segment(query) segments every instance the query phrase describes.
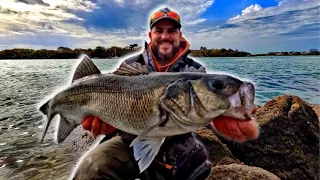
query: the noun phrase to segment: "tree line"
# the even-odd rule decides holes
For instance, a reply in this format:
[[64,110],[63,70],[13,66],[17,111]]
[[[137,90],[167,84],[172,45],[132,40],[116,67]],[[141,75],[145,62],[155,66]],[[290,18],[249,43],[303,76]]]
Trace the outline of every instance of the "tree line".
[[138,50],[142,48],[137,45],[138,44],[132,44],[128,46],[123,48],[114,46],[107,48],[100,46],[98,46],[94,49],[83,49],[81,48],[71,49],[67,47],[60,47],[55,50],[42,49],[38,50],[20,48],[8,49],[0,51],[0,59],[74,59],[78,58],[80,54],[85,54],[92,58],[110,58],[115,56],[120,57],[130,53]]
[[264,54],[264,55],[273,56],[292,56],[307,55],[320,55],[320,52],[316,49],[311,49],[307,52],[308,51],[298,52],[293,51],[287,52],[269,52],[268,54]]
[[[80,54],[85,54],[92,58],[110,58],[115,56],[119,57],[124,56],[131,53],[139,50],[143,47],[139,47],[138,44],[131,44],[125,47],[121,47],[113,46],[109,48],[98,46],[94,49],[83,49],[81,48],[71,49],[67,47],[60,47],[55,50],[51,50],[43,49],[37,50],[20,48],[8,49],[0,51],[0,59],[74,59],[78,58]],[[250,53],[242,51],[222,48],[223,49],[208,49],[205,47],[200,47],[200,50],[191,50],[191,56],[196,57],[234,57],[257,56],[279,56],[312,55],[320,55],[320,52],[316,49],[310,49],[309,52],[270,52],[266,54],[257,54],[253,55]]]
[[222,48],[223,49],[208,49],[205,47],[200,47],[200,50],[192,50],[190,55],[194,56],[195,57],[240,57],[251,56],[251,53],[246,52],[242,51],[235,50]]

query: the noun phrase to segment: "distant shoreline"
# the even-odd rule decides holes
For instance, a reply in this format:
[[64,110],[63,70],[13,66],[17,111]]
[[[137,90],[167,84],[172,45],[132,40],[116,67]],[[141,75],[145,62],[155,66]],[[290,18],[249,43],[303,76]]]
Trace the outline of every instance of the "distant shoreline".
[[[123,57],[140,51],[143,47],[138,47],[137,43],[123,48],[114,46],[109,48],[99,46],[94,49],[82,49],[78,48],[73,50],[69,48],[65,47],[60,47],[56,50],[52,50],[42,49],[38,50],[18,48],[12,49],[8,49],[0,51],[0,60],[7,59],[5,60],[16,59],[14,60],[23,59],[77,59],[80,55],[85,54],[91,58],[102,59],[110,59],[114,57]],[[320,52],[316,49],[312,49],[308,52],[274,52],[270,52],[266,54],[252,54],[247,52],[229,49],[221,48],[223,49],[206,49],[205,47],[201,47],[200,50],[191,50],[190,56],[203,58],[208,57],[246,57],[269,56],[319,56]]]
[[[26,58],[24,59],[25,58],[17,59],[1,59],[0,57],[0,61],[3,60],[3,61],[8,60],[31,60],[29,61],[36,60],[34,61],[41,60],[75,60],[80,58],[64,58],[66,59],[60,58],[62,59],[56,58],[47,58],[31,59]],[[222,57],[224,56],[218,57],[193,57],[196,58],[242,58],[259,57],[279,57],[279,56],[273,55],[262,56],[260,55],[251,55],[253,56],[237,57],[227,57],[229,56]],[[105,58],[95,58],[97,57],[91,59],[97,59],[114,60],[123,60],[123,59],[121,56],[119,59]],[[294,55],[294,57],[298,57],[299,56],[303,57],[312,56],[319,56],[320,59],[320,55]],[[290,56],[280,56],[281,57],[293,57],[292,55]]]

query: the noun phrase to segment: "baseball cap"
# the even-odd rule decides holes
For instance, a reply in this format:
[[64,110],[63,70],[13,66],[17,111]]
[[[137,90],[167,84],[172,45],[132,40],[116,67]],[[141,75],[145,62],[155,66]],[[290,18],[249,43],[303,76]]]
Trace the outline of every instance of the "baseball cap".
[[164,8],[152,14],[151,18],[150,19],[150,30],[155,24],[156,23],[161,20],[166,19],[170,20],[174,22],[178,28],[181,28],[180,17],[176,12],[172,11],[168,8]]

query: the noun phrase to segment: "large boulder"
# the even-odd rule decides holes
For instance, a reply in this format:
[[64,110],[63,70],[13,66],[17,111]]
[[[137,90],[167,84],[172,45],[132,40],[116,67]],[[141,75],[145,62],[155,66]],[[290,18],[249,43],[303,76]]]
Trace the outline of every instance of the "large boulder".
[[317,104],[313,106],[313,109],[317,115],[319,120],[320,120],[320,104]]
[[73,153],[72,153],[74,158],[77,160],[94,146],[94,144],[101,140],[102,137],[100,135],[98,138],[94,138],[94,136],[89,131],[85,131],[82,127],[77,127],[71,135],[70,135],[71,137],[66,139],[66,142],[72,145],[72,147],[71,148]]
[[260,167],[273,173],[282,179],[319,179],[319,121],[315,112],[312,107],[297,96],[284,95],[276,98],[268,102],[255,113],[255,118],[260,128],[260,134],[257,140],[248,141],[244,143],[238,143],[227,141],[226,142],[232,153],[239,159],[247,165]]
[[261,180],[259,179],[268,180],[280,180],[280,178],[275,175],[274,174],[263,169],[258,167],[254,167],[236,163],[226,164],[220,164],[214,167],[213,166],[209,176],[206,180],[257,180]]
[[214,134],[212,130],[210,130],[205,127],[204,127],[195,131],[195,132],[198,136],[198,137],[205,146],[207,150],[210,157],[211,162],[213,166],[217,164],[223,159],[228,157],[231,158],[235,158],[225,144],[222,143],[218,137]]

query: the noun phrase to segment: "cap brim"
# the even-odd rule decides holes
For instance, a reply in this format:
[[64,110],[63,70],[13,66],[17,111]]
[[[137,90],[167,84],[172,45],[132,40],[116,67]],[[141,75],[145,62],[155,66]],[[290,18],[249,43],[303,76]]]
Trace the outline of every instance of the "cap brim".
[[165,20],[170,20],[175,23],[175,25],[179,28],[181,28],[181,26],[180,22],[173,18],[169,17],[162,17],[158,19],[151,23],[153,24],[150,24],[150,28],[152,28],[155,24],[161,20],[167,19]]

